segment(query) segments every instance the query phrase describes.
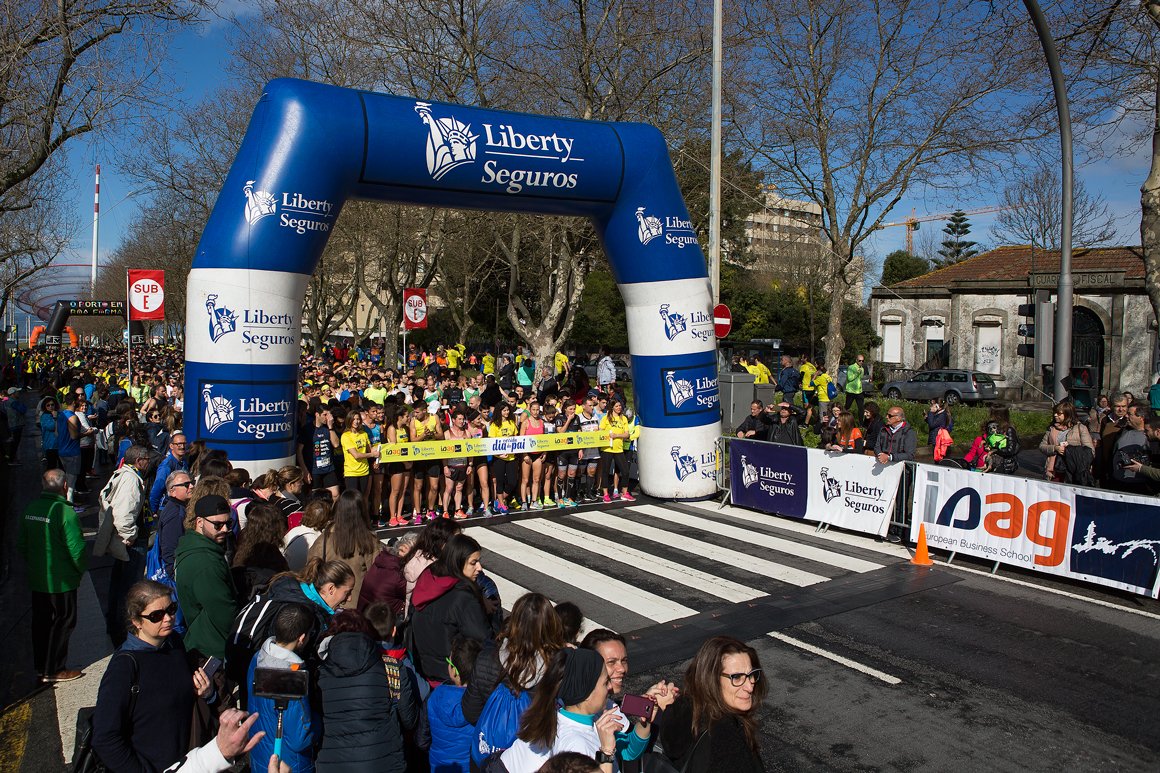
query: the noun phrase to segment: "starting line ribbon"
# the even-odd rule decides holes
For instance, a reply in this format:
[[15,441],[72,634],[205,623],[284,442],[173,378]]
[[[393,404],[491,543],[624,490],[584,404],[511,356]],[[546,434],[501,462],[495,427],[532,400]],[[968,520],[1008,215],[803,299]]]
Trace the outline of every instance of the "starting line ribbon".
[[380,445],[380,461],[393,462],[420,460],[434,460],[461,457],[491,456],[606,447],[610,445],[609,432],[582,432],[554,433],[493,438],[487,437],[479,438],[425,441]]

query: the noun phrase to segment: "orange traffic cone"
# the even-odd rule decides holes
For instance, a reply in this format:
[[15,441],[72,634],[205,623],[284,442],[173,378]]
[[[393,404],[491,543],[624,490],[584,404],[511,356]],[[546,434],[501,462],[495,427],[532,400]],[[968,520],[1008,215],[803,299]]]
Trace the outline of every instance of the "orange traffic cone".
[[911,562],[913,565],[926,566],[930,566],[934,563],[929,555],[925,530],[925,524],[921,522],[916,550]]

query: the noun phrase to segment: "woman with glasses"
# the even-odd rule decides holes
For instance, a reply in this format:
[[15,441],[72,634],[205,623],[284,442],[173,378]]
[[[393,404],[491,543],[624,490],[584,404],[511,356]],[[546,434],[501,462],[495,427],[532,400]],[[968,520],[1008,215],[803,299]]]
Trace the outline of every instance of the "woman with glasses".
[[200,668],[193,672],[180,637],[174,634],[173,629],[177,606],[171,595],[172,589],[156,581],[144,580],[133,585],[126,596],[126,617],[130,634],[110,660],[100,685],[93,720],[93,749],[107,769],[132,773],[163,770],[182,758],[191,746],[191,722],[197,696],[206,697],[211,693],[211,682]]
[[733,773],[757,773],[764,771],[758,738],[757,716],[766,691],[766,685],[756,650],[733,637],[717,636],[704,642],[687,669],[681,694],[665,713],[660,732],[660,740],[665,754],[677,768],[690,773],[710,773],[715,770]]
[[57,449],[57,417],[59,409],[57,401],[52,398],[46,398],[42,403],[42,410],[39,420],[42,442],[42,457],[46,470],[53,469],[61,469],[61,462]]

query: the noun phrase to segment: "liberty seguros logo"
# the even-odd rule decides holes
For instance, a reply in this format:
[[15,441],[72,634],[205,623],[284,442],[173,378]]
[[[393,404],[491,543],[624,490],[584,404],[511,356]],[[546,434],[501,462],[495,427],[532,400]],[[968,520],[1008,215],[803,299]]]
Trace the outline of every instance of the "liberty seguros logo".
[[[433,180],[440,181],[452,170],[473,165],[479,153],[487,157],[483,164],[479,183],[500,187],[505,193],[514,194],[530,189],[574,189],[578,183],[578,173],[550,169],[585,160],[574,155],[575,138],[561,135],[557,130],[550,134],[522,131],[514,125],[515,115],[511,119],[513,124],[480,122],[482,133],[474,132],[472,125],[451,115],[439,116],[433,113],[433,103],[417,101],[413,108],[427,128],[425,148],[427,171]],[[520,168],[535,165],[548,168]]]
[[701,364],[669,369],[662,371],[665,414],[684,414],[717,409],[720,403],[720,398],[715,364],[710,362]]
[[202,406],[202,418],[206,432],[223,440],[286,440],[293,437],[295,401],[278,396],[281,385],[273,385],[273,390],[257,388],[258,394],[254,394],[255,387],[247,383],[231,383],[215,382],[202,384],[201,390]]
[[207,294],[205,305],[208,317],[208,331],[211,341],[216,344],[224,337],[235,332],[241,327],[240,343],[253,346],[264,351],[274,347],[284,346],[293,349],[300,346],[294,315],[287,313],[279,313],[260,308],[244,308],[240,314],[219,301],[219,295],[215,293]]
[[417,102],[414,108],[429,129],[426,148],[426,158],[428,171],[432,178],[438,181],[448,172],[457,167],[474,162],[476,158],[476,142],[478,135],[472,134],[470,125],[459,121],[455,117],[437,118],[431,114],[431,104],[426,102]]
[[679,445],[673,445],[670,450],[670,455],[674,462],[674,473],[678,480],[683,482],[691,476],[699,474],[701,478],[709,479],[715,477],[716,453],[714,448],[697,456],[686,451]]
[[252,227],[268,216],[277,214],[279,226],[290,229],[300,235],[312,231],[328,233],[335,217],[335,207],[331,201],[324,199],[311,199],[298,192],[283,192],[279,195],[266,190],[255,188],[256,180],[248,180],[241,189],[245,199],[244,216],[248,225]]
[[713,317],[709,312],[701,310],[695,310],[683,312],[673,309],[671,303],[663,303],[658,308],[658,312],[663,322],[663,328],[664,334],[669,341],[673,341],[686,332],[693,338],[700,341],[709,341],[715,337]]
[[641,244],[647,246],[656,239],[663,236],[663,242],[681,249],[689,245],[697,246],[698,242],[696,232],[690,219],[671,216],[666,216],[663,221],[658,217],[646,213],[646,208],[642,206],[636,208],[635,213],[637,221],[637,237]]

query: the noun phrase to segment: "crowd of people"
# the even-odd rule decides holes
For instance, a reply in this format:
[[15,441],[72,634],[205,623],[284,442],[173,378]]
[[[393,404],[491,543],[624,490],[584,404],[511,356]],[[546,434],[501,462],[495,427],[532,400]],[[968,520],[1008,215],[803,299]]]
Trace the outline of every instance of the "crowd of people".
[[[39,426],[42,490],[21,521],[20,548],[28,560],[35,667],[46,684],[84,676],[68,666],[68,641],[77,618],[77,589],[90,561],[79,522],[95,508],[97,528],[91,555],[111,559],[106,628],[117,649],[101,681],[91,734],[91,750],[111,771],[221,770],[243,755],[253,770],[634,771],[664,763],[694,773],[724,769],[762,770],[755,718],[765,687],[755,650],[724,636],[704,642],[679,686],[667,680],[629,692],[626,641],[611,630],[582,631],[584,615],[573,603],[554,604],[537,592],[504,602],[486,572],[482,546],[461,531],[466,514],[559,506],[615,496],[631,500],[634,422],[612,368],[598,367],[598,390],[562,357],[537,370],[527,355],[476,358],[483,373],[465,373],[447,348],[419,357],[416,368],[393,369],[352,354],[303,359],[298,463],[252,475],[231,463],[227,452],[190,441],[181,429],[183,373],[179,351],[160,349],[134,359],[135,377],[127,383],[117,351],[27,353],[5,403],[7,460],[20,465],[22,438],[13,411]],[[422,440],[601,430],[609,443],[566,453],[379,464],[377,444]],[[383,523],[418,525],[384,545],[374,528]],[[98,493],[85,484],[112,470]]]
[[[806,355],[797,359],[783,355],[776,378],[758,356],[750,360],[736,357],[733,369],[754,374],[756,383],[776,383],[781,401],[767,405],[757,399],[750,405],[750,413],[736,429],[736,437],[804,446],[803,427],[809,426],[819,438],[818,447],[831,452],[872,455],[884,464],[915,459],[919,430],[908,422],[904,408],[894,405],[884,412],[877,401],[864,399],[864,356],[858,355],[844,370],[844,376],[835,381]],[[1160,379],[1149,390],[1146,401],[1127,391],[1112,397],[1100,394],[1090,409],[1080,408],[1071,398],[1053,405],[1052,419],[1037,448],[1044,455],[1044,476],[1050,481],[1100,487],[1127,493],[1160,494]],[[1019,469],[1020,439],[1007,407],[993,404],[979,426],[967,428],[967,437],[974,437],[962,458],[951,456],[955,426],[954,408],[940,398],[930,399],[924,417],[926,440],[935,461],[981,472],[1015,474]]]

